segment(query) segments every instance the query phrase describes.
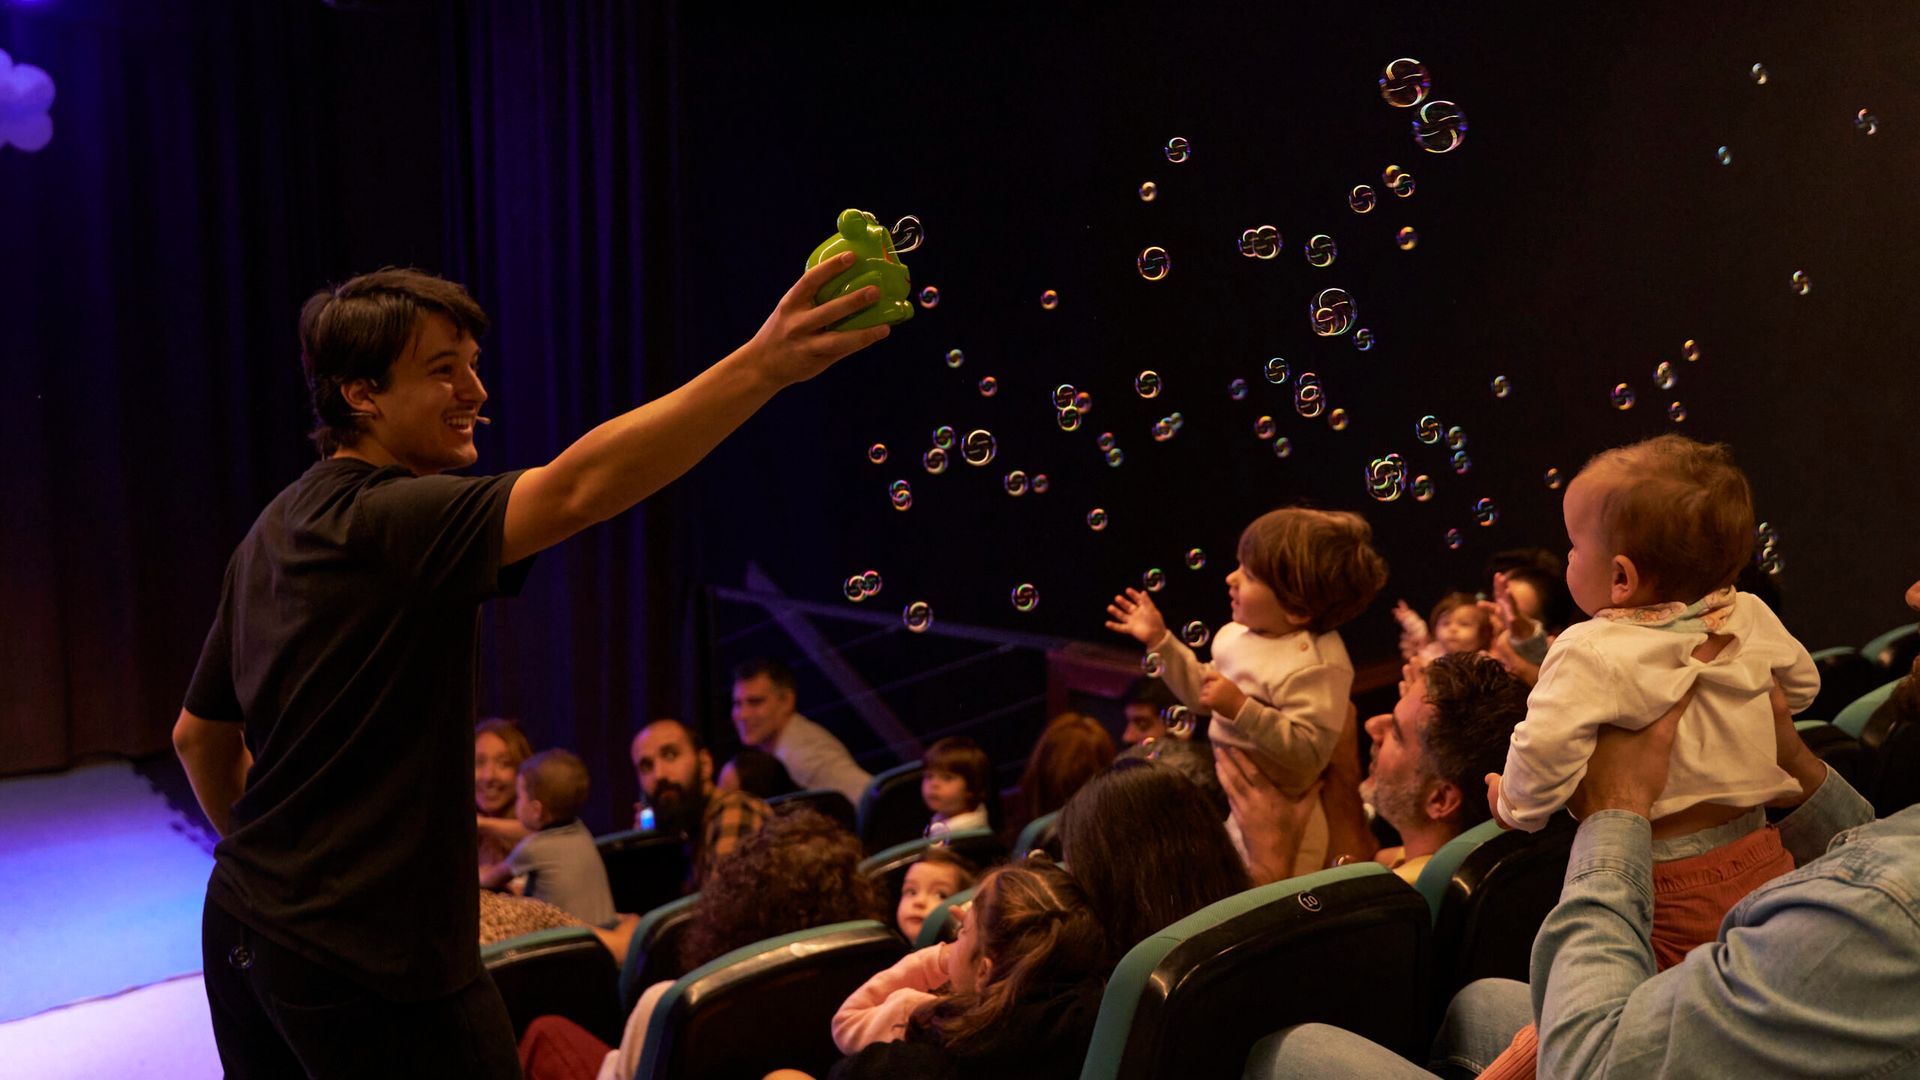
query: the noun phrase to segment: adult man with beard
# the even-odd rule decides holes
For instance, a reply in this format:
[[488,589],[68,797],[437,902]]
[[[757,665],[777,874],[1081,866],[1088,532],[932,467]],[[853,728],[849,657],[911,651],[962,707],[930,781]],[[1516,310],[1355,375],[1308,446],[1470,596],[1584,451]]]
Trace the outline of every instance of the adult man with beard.
[[772,814],[765,803],[742,791],[723,791],[713,785],[714,767],[710,752],[701,746],[693,732],[675,719],[659,719],[647,725],[633,738],[631,757],[645,802],[655,813],[655,829],[684,831],[688,835],[695,888],[718,860],[730,854],[742,840],[758,831]]

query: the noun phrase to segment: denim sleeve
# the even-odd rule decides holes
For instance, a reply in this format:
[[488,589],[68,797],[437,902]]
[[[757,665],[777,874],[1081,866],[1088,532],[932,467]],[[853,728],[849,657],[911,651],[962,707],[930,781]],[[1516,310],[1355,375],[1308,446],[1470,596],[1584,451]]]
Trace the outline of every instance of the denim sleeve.
[[1530,987],[1540,1035],[1539,1076],[1588,1077],[1607,1067],[1626,1000],[1657,971],[1650,938],[1653,912],[1651,825],[1647,819],[1627,811],[1601,811],[1583,820],[1577,833],[1560,902],[1548,916],[1536,938],[1531,961]]
[[1840,774],[1829,767],[1826,778],[1810,797],[1779,823],[1780,840],[1793,857],[1796,866],[1803,866],[1826,852],[1833,838],[1841,832],[1873,821],[1873,807]]

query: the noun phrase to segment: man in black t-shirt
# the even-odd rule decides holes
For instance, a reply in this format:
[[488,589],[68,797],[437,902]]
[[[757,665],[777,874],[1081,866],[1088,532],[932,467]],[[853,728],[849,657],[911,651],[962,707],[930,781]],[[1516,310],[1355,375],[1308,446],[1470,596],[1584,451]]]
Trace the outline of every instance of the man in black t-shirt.
[[268,504],[229,562],[219,607],[173,736],[202,808],[221,835],[203,923],[203,957],[214,1030],[227,1076],[518,1076],[511,1026],[497,992],[479,964],[470,771],[478,604],[519,590],[535,553],[634,505],[685,471],[782,388],[887,335],[885,327],[840,333],[826,329],[876,299],[872,288],[815,307],[813,296],[847,261],[830,259],[798,280],[752,340],[674,392],[596,427],[545,466],[485,478],[441,475],[476,463],[473,430],[487,396],[476,368],[487,317],[460,286],[411,270],[382,270],[317,294],[304,306],[299,329],[322,459]]

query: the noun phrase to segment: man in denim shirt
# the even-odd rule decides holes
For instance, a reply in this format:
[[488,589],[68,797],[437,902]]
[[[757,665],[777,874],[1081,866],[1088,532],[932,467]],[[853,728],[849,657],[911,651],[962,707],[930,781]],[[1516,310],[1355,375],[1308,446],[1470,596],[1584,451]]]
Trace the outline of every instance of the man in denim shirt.
[[[1475,1071],[1523,1022],[1538,1019],[1540,1077],[1920,1076],[1920,805],[1874,823],[1869,803],[1801,743],[1776,689],[1775,706],[1781,765],[1801,783],[1803,795],[1779,823],[1782,841],[1801,867],[1757,889],[1729,913],[1716,940],[1693,950],[1682,963],[1657,975],[1650,939],[1652,907],[1650,806],[1665,784],[1669,751],[1681,706],[1641,733],[1604,732],[1572,808],[1581,819],[1561,900],[1535,939],[1530,984],[1488,979],[1462,990],[1434,1047],[1435,1068]],[[1430,1074],[1356,1035],[1321,1025],[1300,1025],[1270,1037],[1255,1048],[1246,1075],[1259,1077],[1424,1076]]]

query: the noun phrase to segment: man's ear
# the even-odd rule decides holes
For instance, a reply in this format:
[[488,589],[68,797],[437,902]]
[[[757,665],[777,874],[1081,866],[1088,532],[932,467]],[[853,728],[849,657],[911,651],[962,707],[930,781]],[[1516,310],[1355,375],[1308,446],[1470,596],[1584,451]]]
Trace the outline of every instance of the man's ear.
[[1429,818],[1435,821],[1449,821],[1454,819],[1463,805],[1463,794],[1458,786],[1447,780],[1438,780],[1433,783],[1426,794],[1425,809]]
[[378,416],[380,411],[375,395],[375,389],[370,379],[353,379],[341,385],[340,392],[341,396],[355,413],[364,415],[370,419]]
[[1623,555],[1615,555],[1611,561],[1610,599],[1613,606],[1624,606],[1629,598],[1636,594],[1643,582],[1643,578],[1630,558]]

